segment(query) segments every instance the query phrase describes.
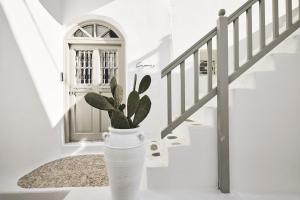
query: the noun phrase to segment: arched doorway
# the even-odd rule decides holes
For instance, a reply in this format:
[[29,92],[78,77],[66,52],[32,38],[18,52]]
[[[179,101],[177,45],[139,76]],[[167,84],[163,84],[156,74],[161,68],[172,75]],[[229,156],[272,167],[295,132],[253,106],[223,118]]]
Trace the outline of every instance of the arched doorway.
[[84,95],[89,92],[97,92],[110,97],[109,82],[114,75],[117,78],[119,83],[125,86],[124,49],[124,40],[120,32],[111,25],[105,22],[97,20],[92,20],[80,23],[73,28],[67,35],[65,39],[65,66],[64,70],[65,78],[65,103],[66,113],[64,122],[66,142],[73,142],[86,140],[91,141],[101,141],[103,132],[107,131],[110,124],[107,113],[93,108],[84,101]]

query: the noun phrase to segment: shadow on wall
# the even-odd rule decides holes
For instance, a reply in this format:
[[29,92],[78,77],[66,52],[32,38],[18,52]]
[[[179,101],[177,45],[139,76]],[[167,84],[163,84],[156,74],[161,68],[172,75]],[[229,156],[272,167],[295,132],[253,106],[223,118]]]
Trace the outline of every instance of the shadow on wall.
[[[160,40],[160,41],[159,45],[154,49],[145,54],[139,58],[129,63],[129,70],[132,71],[136,71],[136,65],[140,62],[142,62],[149,59],[150,58],[155,56],[157,57],[156,62],[155,68],[155,72],[160,72],[166,65],[170,63],[172,58],[173,48],[172,36],[170,34],[165,36]],[[142,70],[145,71],[149,71],[147,70]],[[140,68],[143,69],[145,68]]]
[[[10,181],[15,178],[19,177],[30,170],[35,166],[55,157],[60,153],[60,137],[56,128],[52,128],[49,121],[29,72],[14,38],[6,17],[0,6],[0,24],[2,28],[0,34],[0,89],[2,93],[0,104],[0,132],[1,136],[0,145],[0,161],[1,159],[0,172],[1,182],[6,180]],[[1,186],[6,184],[0,183]]]
[[26,1],[24,3],[27,9],[32,21],[33,22],[36,29],[43,44],[43,45],[45,48],[53,63],[53,64],[56,68],[57,73],[59,74],[60,72],[57,60],[56,59],[50,49],[48,44],[47,43],[47,36],[43,35],[43,32],[40,27],[30,7]]
[[[152,81],[150,89],[147,93],[150,97],[152,102],[152,107],[147,120],[144,121],[142,125],[146,134],[149,138],[158,137],[162,129],[167,124],[167,120],[166,101],[166,84],[162,81],[161,76],[161,71],[165,66],[171,62],[173,53],[173,43],[171,35],[165,35],[160,41],[159,45],[154,49],[145,54],[139,58],[129,63],[128,67],[129,67],[128,73],[129,79],[128,91],[132,91],[132,86],[131,84],[135,73],[137,74],[139,79],[140,79],[147,74],[151,75]],[[152,64],[156,65],[153,67],[141,67],[137,68],[137,63]]]
[[[99,8],[115,0],[87,0],[89,1],[83,0],[39,0],[40,2],[45,8],[56,20],[58,23],[62,24],[67,21],[71,18],[73,17],[77,17],[81,15],[89,12]],[[68,11],[65,10],[68,9]]]

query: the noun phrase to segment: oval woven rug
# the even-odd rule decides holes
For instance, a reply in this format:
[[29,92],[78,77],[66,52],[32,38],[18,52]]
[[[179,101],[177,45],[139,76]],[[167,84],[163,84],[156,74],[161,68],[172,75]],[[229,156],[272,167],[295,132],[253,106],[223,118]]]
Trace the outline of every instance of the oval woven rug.
[[41,166],[29,173],[24,176],[18,180],[18,185],[23,188],[48,188],[71,187],[108,186],[108,178],[107,174],[103,155],[80,155],[78,156],[73,156],[67,157],[50,162]]

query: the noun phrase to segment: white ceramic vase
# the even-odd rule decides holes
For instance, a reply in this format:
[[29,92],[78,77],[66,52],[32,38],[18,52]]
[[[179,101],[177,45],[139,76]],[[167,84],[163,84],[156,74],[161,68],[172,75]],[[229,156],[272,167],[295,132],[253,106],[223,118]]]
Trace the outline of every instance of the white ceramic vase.
[[104,152],[104,156],[108,173],[110,187],[112,200],[139,200],[139,191],[142,173],[143,166],[145,157],[144,136],[140,128],[128,129],[115,129],[110,127],[109,132],[104,134],[104,139],[105,145]]

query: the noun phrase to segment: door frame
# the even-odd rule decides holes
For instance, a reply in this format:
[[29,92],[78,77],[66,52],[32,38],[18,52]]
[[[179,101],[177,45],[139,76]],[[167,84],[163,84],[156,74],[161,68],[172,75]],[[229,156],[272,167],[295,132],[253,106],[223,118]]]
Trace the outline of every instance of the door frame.
[[[69,111],[73,105],[70,105],[69,99],[70,85],[70,79],[71,81],[70,74],[68,73],[70,62],[70,53],[71,45],[84,45],[109,46],[115,46],[120,49],[119,58],[119,71],[118,71],[120,79],[120,84],[126,89],[126,82],[127,72],[125,58],[125,41],[123,35],[119,30],[109,23],[101,20],[95,19],[97,20],[87,20],[73,25],[66,35],[64,39],[63,50],[63,82],[64,86],[63,93],[63,100],[64,116],[63,125],[64,143],[68,143],[71,142],[71,127],[70,113]],[[98,38],[76,37],[72,36],[78,28],[87,24],[94,24],[92,23],[104,25],[108,27],[115,32],[116,32],[119,38]],[[125,91],[124,95],[127,93]]]

